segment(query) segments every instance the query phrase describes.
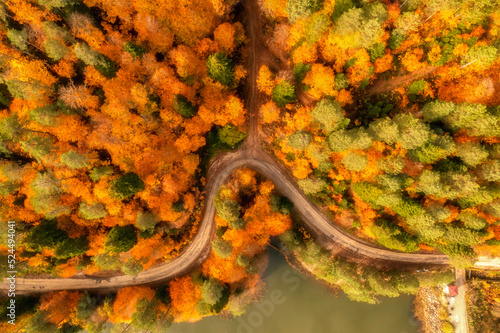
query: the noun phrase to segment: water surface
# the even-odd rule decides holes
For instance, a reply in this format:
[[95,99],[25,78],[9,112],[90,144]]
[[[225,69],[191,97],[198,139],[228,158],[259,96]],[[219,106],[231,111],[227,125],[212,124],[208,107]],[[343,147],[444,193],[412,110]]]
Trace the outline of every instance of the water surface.
[[374,305],[350,301],[345,295],[333,296],[319,283],[313,279],[305,277],[292,268],[288,264],[280,254],[273,250],[270,253],[270,263],[265,275],[268,290],[262,302],[251,305],[245,314],[232,320],[216,317],[209,317],[195,323],[186,323],[174,324],[168,332],[173,333],[417,333],[417,325],[411,315],[411,306],[412,296],[406,296],[395,298],[384,298],[380,304]]

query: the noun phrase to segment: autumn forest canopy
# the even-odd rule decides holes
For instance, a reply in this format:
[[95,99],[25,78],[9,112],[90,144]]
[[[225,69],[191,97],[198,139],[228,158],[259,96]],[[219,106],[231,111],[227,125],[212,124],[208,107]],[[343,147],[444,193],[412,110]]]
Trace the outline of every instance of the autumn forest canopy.
[[[376,246],[409,253],[447,254],[455,267],[471,266],[478,256],[500,256],[500,0],[251,0],[255,10],[239,0],[6,0],[0,4],[0,220],[0,269],[7,272],[7,221],[16,221],[19,276],[69,278],[79,273],[100,277],[132,275],[169,262],[189,246],[203,218],[210,162],[225,153],[242,150],[253,118],[258,126],[256,143],[286,169],[306,197],[330,217],[332,224]],[[210,315],[240,316],[251,302],[259,301],[266,289],[261,277],[267,263],[266,248],[271,242],[311,274],[347,294],[353,300],[376,303],[377,297],[416,293],[420,288],[454,280],[447,269],[411,275],[394,268],[382,270],[331,254],[302,223],[291,202],[272,182],[253,170],[244,167],[234,171],[216,193],[213,203],[216,210],[210,256],[193,273],[175,279],[158,288],[131,286],[101,298],[79,291],[52,292],[39,297],[21,296],[18,316],[26,332],[102,332],[107,321],[122,329],[131,325],[138,330],[161,332],[173,322],[194,321]],[[254,109],[248,99],[255,86]]]

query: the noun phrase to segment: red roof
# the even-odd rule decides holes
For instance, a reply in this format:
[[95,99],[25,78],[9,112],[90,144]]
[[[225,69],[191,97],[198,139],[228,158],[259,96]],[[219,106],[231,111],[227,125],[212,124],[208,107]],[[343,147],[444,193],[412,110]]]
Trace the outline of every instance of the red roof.
[[448,292],[449,296],[457,296],[458,294],[458,286],[453,285],[449,285],[448,288]]

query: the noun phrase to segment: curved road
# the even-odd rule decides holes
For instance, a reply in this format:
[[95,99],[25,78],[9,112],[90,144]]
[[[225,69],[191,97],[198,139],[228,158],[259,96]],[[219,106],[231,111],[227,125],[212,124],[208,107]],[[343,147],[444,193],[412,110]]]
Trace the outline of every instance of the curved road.
[[[259,36],[257,32],[260,27],[260,14],[256,0],[248,0],[243,2],[248,16],[247,31],[251,40],[248,79],[246,90],[247,102],[246,106],[249,113],[249,129],[246,141],[239,150],[218,156],[212,162],[208,172],[205,198],[206,202],[205,210],[198,231],[185,251],[173,260],[142,272],[135,276],[124,275],[107,278],[100,278],[89,276],[78,278],[16,279],[16,291],[22,293],[34,293],[61,290],[82,290],[115,289],[135,285],[154,285],[188,273],[203,263],[210,253],[210,244],[215,232],[215,207],[213,202],[217,191],[234,170],[245,166],[251,168],[265,176],[275,184],[276,188],[293,202],[295,208],[301,215],[305,224],[312,230],[340,247],[357,255],[376,260],[391,262],[432,265],[449,265],[448,256],[432,254],[412,254],[396,252],[379,248],[358,239],[332,224],[328,217],[309,201],[286,171],[284,167],[261,149],[258,134],[258,106],[256,82],[259,65]],[[0,285],[0,290],[5,293],[9,288],[9,283],[5,280]]]

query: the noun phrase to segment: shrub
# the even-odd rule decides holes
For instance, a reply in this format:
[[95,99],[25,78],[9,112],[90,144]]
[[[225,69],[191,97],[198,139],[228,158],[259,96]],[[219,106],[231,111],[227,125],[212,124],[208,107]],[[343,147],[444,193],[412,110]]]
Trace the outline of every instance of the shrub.
[[119,178],[114,180],[110,183],[110,193],[111,197],[121,200],[132,196],[139,192],[144,190],[145,188],[144,182],[140,179],[138,175],[134,173],[127,173]]
[[207,60],[207,67],[209,76],[215,80],[229,87],[233,82],[235,78],[234,65],[233,61],[227,57],[222,53],[218,52],[209,56]]
[[125,252],[129,250],[136,244],[137,240],[137,235],[135,229],[131,224],[126,226],[116,226],[112,228],[108,234],[104,245],[107,250],[117,253],[121,252]]

